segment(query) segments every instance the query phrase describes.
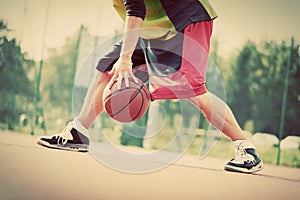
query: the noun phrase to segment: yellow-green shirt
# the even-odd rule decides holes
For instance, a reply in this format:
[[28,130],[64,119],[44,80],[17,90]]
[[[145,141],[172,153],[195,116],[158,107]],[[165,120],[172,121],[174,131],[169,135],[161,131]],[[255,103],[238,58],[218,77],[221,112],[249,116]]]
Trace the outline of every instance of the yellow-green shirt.
[[[214,19],[218,16],[208,0],[143,0],[146,8],[146,15],[144,20],[142,34],[141,34],[143,38],[147,39],[162,38],[167,39],[173,37],[177,31],[182,31],[184,27],[190,24],[195,22],[209,20]],[[125,20],[126,14],[126,9],[123,0],[113,0],[113,5],[116,10],[123,20]]]

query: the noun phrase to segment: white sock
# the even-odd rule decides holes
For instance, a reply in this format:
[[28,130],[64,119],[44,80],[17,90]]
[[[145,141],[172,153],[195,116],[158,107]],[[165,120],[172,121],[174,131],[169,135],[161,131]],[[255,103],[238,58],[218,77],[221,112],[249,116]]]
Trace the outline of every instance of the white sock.
[[234,147],[241,146],[239,145],[243,144],[243,146],[246,150],[246,148],[251,148],[255,149],[255,147],[251,141],[247,140],[237,140],[233,141],[233,143]]
[[88,137],[88,129],[87,129],[82,125],[77,116],[76,115],[73,121],[74,123],[74,127],[83,134]]

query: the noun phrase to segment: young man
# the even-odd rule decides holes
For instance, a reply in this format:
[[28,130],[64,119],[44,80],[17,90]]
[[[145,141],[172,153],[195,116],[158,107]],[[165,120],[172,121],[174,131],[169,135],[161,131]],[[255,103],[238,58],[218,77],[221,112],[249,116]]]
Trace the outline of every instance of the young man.
[[90,86],[80,113],[61,133],[52,137],[41,137],[37,143],[47,147],[63,149],[77,149],[81,151],[88,151],[89,140],[87,135],[89,128],[97,116],[103,111],[102,98],[103,91],[107,85],[110,86],[115,80],[120,88],[124,81],[128,87],[128,77],[132,77],[135,81],[139,78],[145,82],[149,80],[152,89],[151,95],[152,100],[165,99],[187,98],[203,112],[208,121],[221,131],[233,141],[236,156],[224,166],[226,170],[250,173],[261,170],[263,166],[262,162],[255,152],[255,148],[251,142],[247,141],[243,133],[229,107],[221,100],[209,93],[205,85],[205,76],[210,46],[210,39],[212,32],[213,21],[217,16],[214,10],[207,0],[122,0],[113,0],[115,8],[125,22],[123,42],[115,46],[112,52],[100,59],[97,68],[98,72],[93,82]]

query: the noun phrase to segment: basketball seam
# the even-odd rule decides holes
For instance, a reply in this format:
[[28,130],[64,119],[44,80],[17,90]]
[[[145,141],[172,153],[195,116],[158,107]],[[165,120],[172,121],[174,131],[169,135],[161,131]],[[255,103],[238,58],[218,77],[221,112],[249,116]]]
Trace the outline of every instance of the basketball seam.
[[[122,89],[118,90],[106,96],[104,100],[105,101],[112,96],[117,93],[121,91],[125,90],[125,89]],[[126,87],[126,89],[133,89],[137,90],[141,90],[140,89],[132,87]]]
[[[148,93],[144,88],[144,86],[143,88],[144,84],[142,84],[139,90],[140,92],[141,90],[141,89],[148,95],[145,95],[149,98],[147,99],[150,99],[150,95]],[[138,83],[134,82],[133,83],[139,86]],[[132,78],[131,80],[133,80]]]
[[134,100],[135,100],[135,99],[138,95],[139,94],[141,89],[134,88],[138,91],[133,97],[134,98],[131,98],[129,102],[122,107],[124,108],[122,108],[117,112],[114,114],[112,112],[111,116],[113,117],[117,115],[121,112]]
[[150,96],[148,92],[145,90],[143,86],[140,88],[148,95],[146,95],[150,101]]
[[[142,86],[139,91],[140,92],[142,96],[142,103],[141,104],[143,105],[144,104],[144,97],[143,93],[141,93],[141,90],[143,90],[149,100],[150,98],[147,92],[144,88],[143,85]],[[144,107],[142,105],[134,118],[132,119],[135,120],[136,120],[136,119],[139,115],[142,109],[142,107]]]
[[[126,104],[117,112],[113,114],[114,113],[111,113],[111,117],[117,116],[120,113],[129,106],[131,102],[135,100],[138,95],[141,94],[142,96],[142,103],[141,103],[143,106],[144,102],[144,96],[141,91],[142,89],[146,95],[149,100],[150,98],[150,97],[148,93],[145,89],[143,84],[140,85],[131,79],[130,79],[135,85],[139,86],[139,88],[129,87],[122,88],[117,91],[114,92],[107,96],[104,100],[105,101],[112,96],[117,93],[124,90],[129,89],[133,89],[137,90],[137,92],[134,96],[134,97],[130,99],[130,101]],[[141,106],[138,112],[132,120],[134,121],[139,115],[143,107]]]
[[141,105],[140,108],[138,112],[134,118],[132,119],[134,120],[138,117],[142,109],[144,102],[144,95],[141,93],[140,92],[142,90],[139,90],[139,94],[140,93],[142,97],[142,104],[141,102],[142,107]]
[[[114,94],[118,92],[122,91],[126,89],[138,89],[134,87],[124,87],[126,88],[122,88],[112,93],[107,96],[106,97],[104,100],[105,101]],[[140,86],[139,87],[138,91],[139,90],[140,92],[141,88],[145,91],[143,87],[143,83],[141,86],[137,83],[131,78],[129,78],[130,81],[136,85]],[[112,84],[114,84],[118,81],[116,81]]]

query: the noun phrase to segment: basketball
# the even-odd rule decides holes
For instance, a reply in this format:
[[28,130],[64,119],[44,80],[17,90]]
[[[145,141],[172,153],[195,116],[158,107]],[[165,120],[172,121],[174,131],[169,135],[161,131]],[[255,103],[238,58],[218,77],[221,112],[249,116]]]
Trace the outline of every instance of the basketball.
[[126,123],[138,120],[145,114],[149,106],[150,100],[150,94],[146,86],[139,80],[137,84],[132,78],[129,78],[129,87],[125,87],[124,80],[122,84],[121,89],[117,89],[117,81],[114,82],[110,88],[106,87],[104,91],[103,98],[103,102],[104,108],[107,114],[115,120]]

